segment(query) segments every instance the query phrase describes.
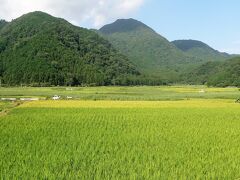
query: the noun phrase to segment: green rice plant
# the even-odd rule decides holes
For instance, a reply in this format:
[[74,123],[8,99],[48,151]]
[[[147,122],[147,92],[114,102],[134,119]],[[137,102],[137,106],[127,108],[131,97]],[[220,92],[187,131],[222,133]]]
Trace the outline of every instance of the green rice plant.
[[240,177],[240,153],[239,149],[240,133],[240,105],[228,100],[190,100],[188,101],[141,102],[131,101],[122,102],[102,101],[43,101],[26,103],[12,110],[8,115],[0,117],[0,179],[236,179]]

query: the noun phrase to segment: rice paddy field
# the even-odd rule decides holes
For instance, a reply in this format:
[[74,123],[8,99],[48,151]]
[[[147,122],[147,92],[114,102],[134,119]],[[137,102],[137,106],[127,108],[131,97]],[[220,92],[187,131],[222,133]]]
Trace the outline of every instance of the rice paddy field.
[[59,95],[63,98],[70,96],[78,100],[117,100],[124,101],[128,100],[133,101],[143,101],[150,100],[148,101],[169,100],[182,100],[188,98],[214,99],[234,99],[239,96],[240,93],[239,88],[229,87],[231,88],[209,88],[205,86],[158,86],[154,87],[148,86],[138,86],[136,87],[51,87],[43,88],[27,87],[22,87],[0,88],[0,98],[10,97],[14,98],[27,97],[31,97],[50,98],[55,95]]
[[0,113],[0,179],[240,179],[240,152],[239,148],[240,138],[240,104],[234,102],[240,95],[239,90],[235,88],[220,89],[216,88],[206,88],[200,93],[204,87],[105,87],[95,88],[75,88],[71,90],[50,88],[25,88],[24,92],[21,88],[0,88],[0,97],[50,97],[55,94],[63,96],[72,95],[76,100],[61,100],[57,101],[47,100],[20,103],[0,102],[0,111],[6,113]]

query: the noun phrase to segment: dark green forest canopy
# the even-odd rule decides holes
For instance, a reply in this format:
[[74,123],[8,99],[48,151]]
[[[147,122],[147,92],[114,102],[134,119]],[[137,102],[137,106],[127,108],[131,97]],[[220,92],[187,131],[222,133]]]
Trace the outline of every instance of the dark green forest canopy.
[[107,85],[120,83],[122,79],[130,75],[132,76],[139,75],[138,71],[126,57],[113,48],[111,44],[96,33],[92,31],[74,26],[62,19],[56,18],[41,12],[35,12],[24,15],[12,22],[0,30],[0,75],[4,83],[8,85],[30,84],[41,85],[77,85],[84,84]]
[[7,21],[3,20],[0,20],[0,31],[7,23]]
[[183,79],[185,79],[185,83],[196,84],[206,84],[210,86],[216,86],[220,87],[235,86],[240,87],[240,57],[238,57],[222,62],[208,62],[193,70],[192,71],[191,73],[183,75]]
[[135,20],[131,18],[129,19],[119,19],[115,22],[111,24],[106,25],[101,28],[100,29],[99,31],[105,34],[109,34],[116,33],[126,32],[133,31],[139,28],[145,28],[150,30],[153,31],[151,28],[139,21]]

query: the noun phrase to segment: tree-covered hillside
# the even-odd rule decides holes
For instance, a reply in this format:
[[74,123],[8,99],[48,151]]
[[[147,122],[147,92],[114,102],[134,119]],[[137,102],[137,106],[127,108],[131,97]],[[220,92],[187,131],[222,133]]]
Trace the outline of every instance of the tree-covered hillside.
[[132,19],[122,19],[110,24],[102,27],[99,31],[104,37],[112,43],[115,48],[125,55],[144,73],[151,75],[156,75],[161,78],[177,81],[180,72],[185,70],[190,66],[194,66],[202,60],[189,56],[177,48],[171,43],[166,39],[144,24],[136,20]]
[[210,62],[206,63],[195,69],[190,73],[189,74],[185,74],[183,77],[185,83],[198,84],[206,84],[210,86],[216,86],[223,87],[232,86],[236,86],[240,87],[240,57],[238,57],[222,62]]
[[12,85],[29,85],[40,86],[63,85],[160,85],[172,83],[203,84],[207,84],[213,86],[240,86],[239,78],[240,76],[240,58],[236,58],[229,60],[224,60],[232,56],[225,53],[218,52],[202,42],[190,40],[182,41],[175,41],[171,43],[166,39],[144,24],[133,19],[126,19],[118,20],[114,23],[105,26],[98,31],[81,28],[74,26],[62,19],[54,17],[42,12],[34,12],[25,15],[11,22],[0,20],[0,80],[1,84]]
[[129,75],[138,75],[139,73],[129,60],[113,48],[111,44],[96,33],[89,30],[73,26],[65,20],[53,17],[47,14],[40,12],[34,12],[25,15],[11,22],[0,30],[0,76],[3,82],[8,85],[30,84],[33,85],[69,85],[92,84],[100,85],[119,84],[122,78]]
[[0,31],[7,23],[5,20],[0,20]]
[[137,30],[135,29],[142,27],[140,28],[145,28],[152,31],[153,30],[146,25],[139,21],[135,20],[131,18],[129,19],[119,19],[115,22],[113,24],[109,24],[104,26],[100,29],[101,32],[105,34],[111,34],[116,33],[127,32]]
[[231,55],[230,55],[226,53],[222,53],[212,48],[206,44],[200,41],[192,40],[177,40],[172,42],[176,47],[192,56],[199,58],[206,62],[209,61],[220,61],[225,60],[231,58]]

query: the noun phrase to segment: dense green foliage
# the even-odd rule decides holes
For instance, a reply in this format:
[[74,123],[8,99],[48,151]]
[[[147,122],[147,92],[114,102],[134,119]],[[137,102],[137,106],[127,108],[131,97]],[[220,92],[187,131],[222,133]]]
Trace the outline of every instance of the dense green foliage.
[[210,86],[216,86],[223,87],[232,86],[236,86],[240,87],[240,58],[238,57],[222,62],[209,62],[195,69],[190,73],[184,75],[185,82],[191,83],[194,84],[206,84]]
[[212,48],[206,44],[200,41],[192,40],[177,40],[172,42],[176,47],[192,56],[199,58],[206,62],[209,61],[219,61],[228,59],[232,56],[226,53],[222,53]]
[[3,114],[7,112],[9,108],[10,109],[12,108],[16,105],[15,104],[14,102],[3,101],[2,103],[0,100],[0,117],[2,113]]
[[121,53],[128,56],[131,61],[143,72],[149,75],[157,75],[159,79],[171,81],[177,81],[178,78],[181,71],[183,71],[191,66],[194,66],[198,63],[202,61],[197,58],[191,57],[187,55],[176,47],[166,39],[158,34],[153,30],[151,28],[140,22],[132,19],[122,19],[101,28],[99,31],[103,36],[113,44],[116,49],[120,50]]
[[7,23],[5,20],[0,20],[0,31]]
[[1,179],[237,179],[240,175],[239,167],[240,159],[239,143],[240,139],[240,124],[239,120],[240,112],[239,104],[228,101],[197,100],[198,101],[149,102],[138,102],[80,101],[38,102],[14,109],[9,115],[0,117],[0,167]]
[[129,62],[127,58],[116,51],[109,42],[105,40],[96,33],[89,30],[74,26],[62,19],[56,18],[41,12],[33,12],[25,15],[11,22],[0,31],[0,78],[2,75],[3,83],[10,85],[29,84],[38,86],[45,85],[76,85],[87,84],[102,85],[119,84],[121,78],[130,75],[139,74],[135,67]]
[[139,28],[145,28],[151,31],[153,30],[147,26],[139,21],[135,20],[131,18],[127,20],[125,19],[118,19],[114,24],[110,24],[103,26],[100,30],[102,33],[107,34],[119,33],[124,32],[134,31]]

